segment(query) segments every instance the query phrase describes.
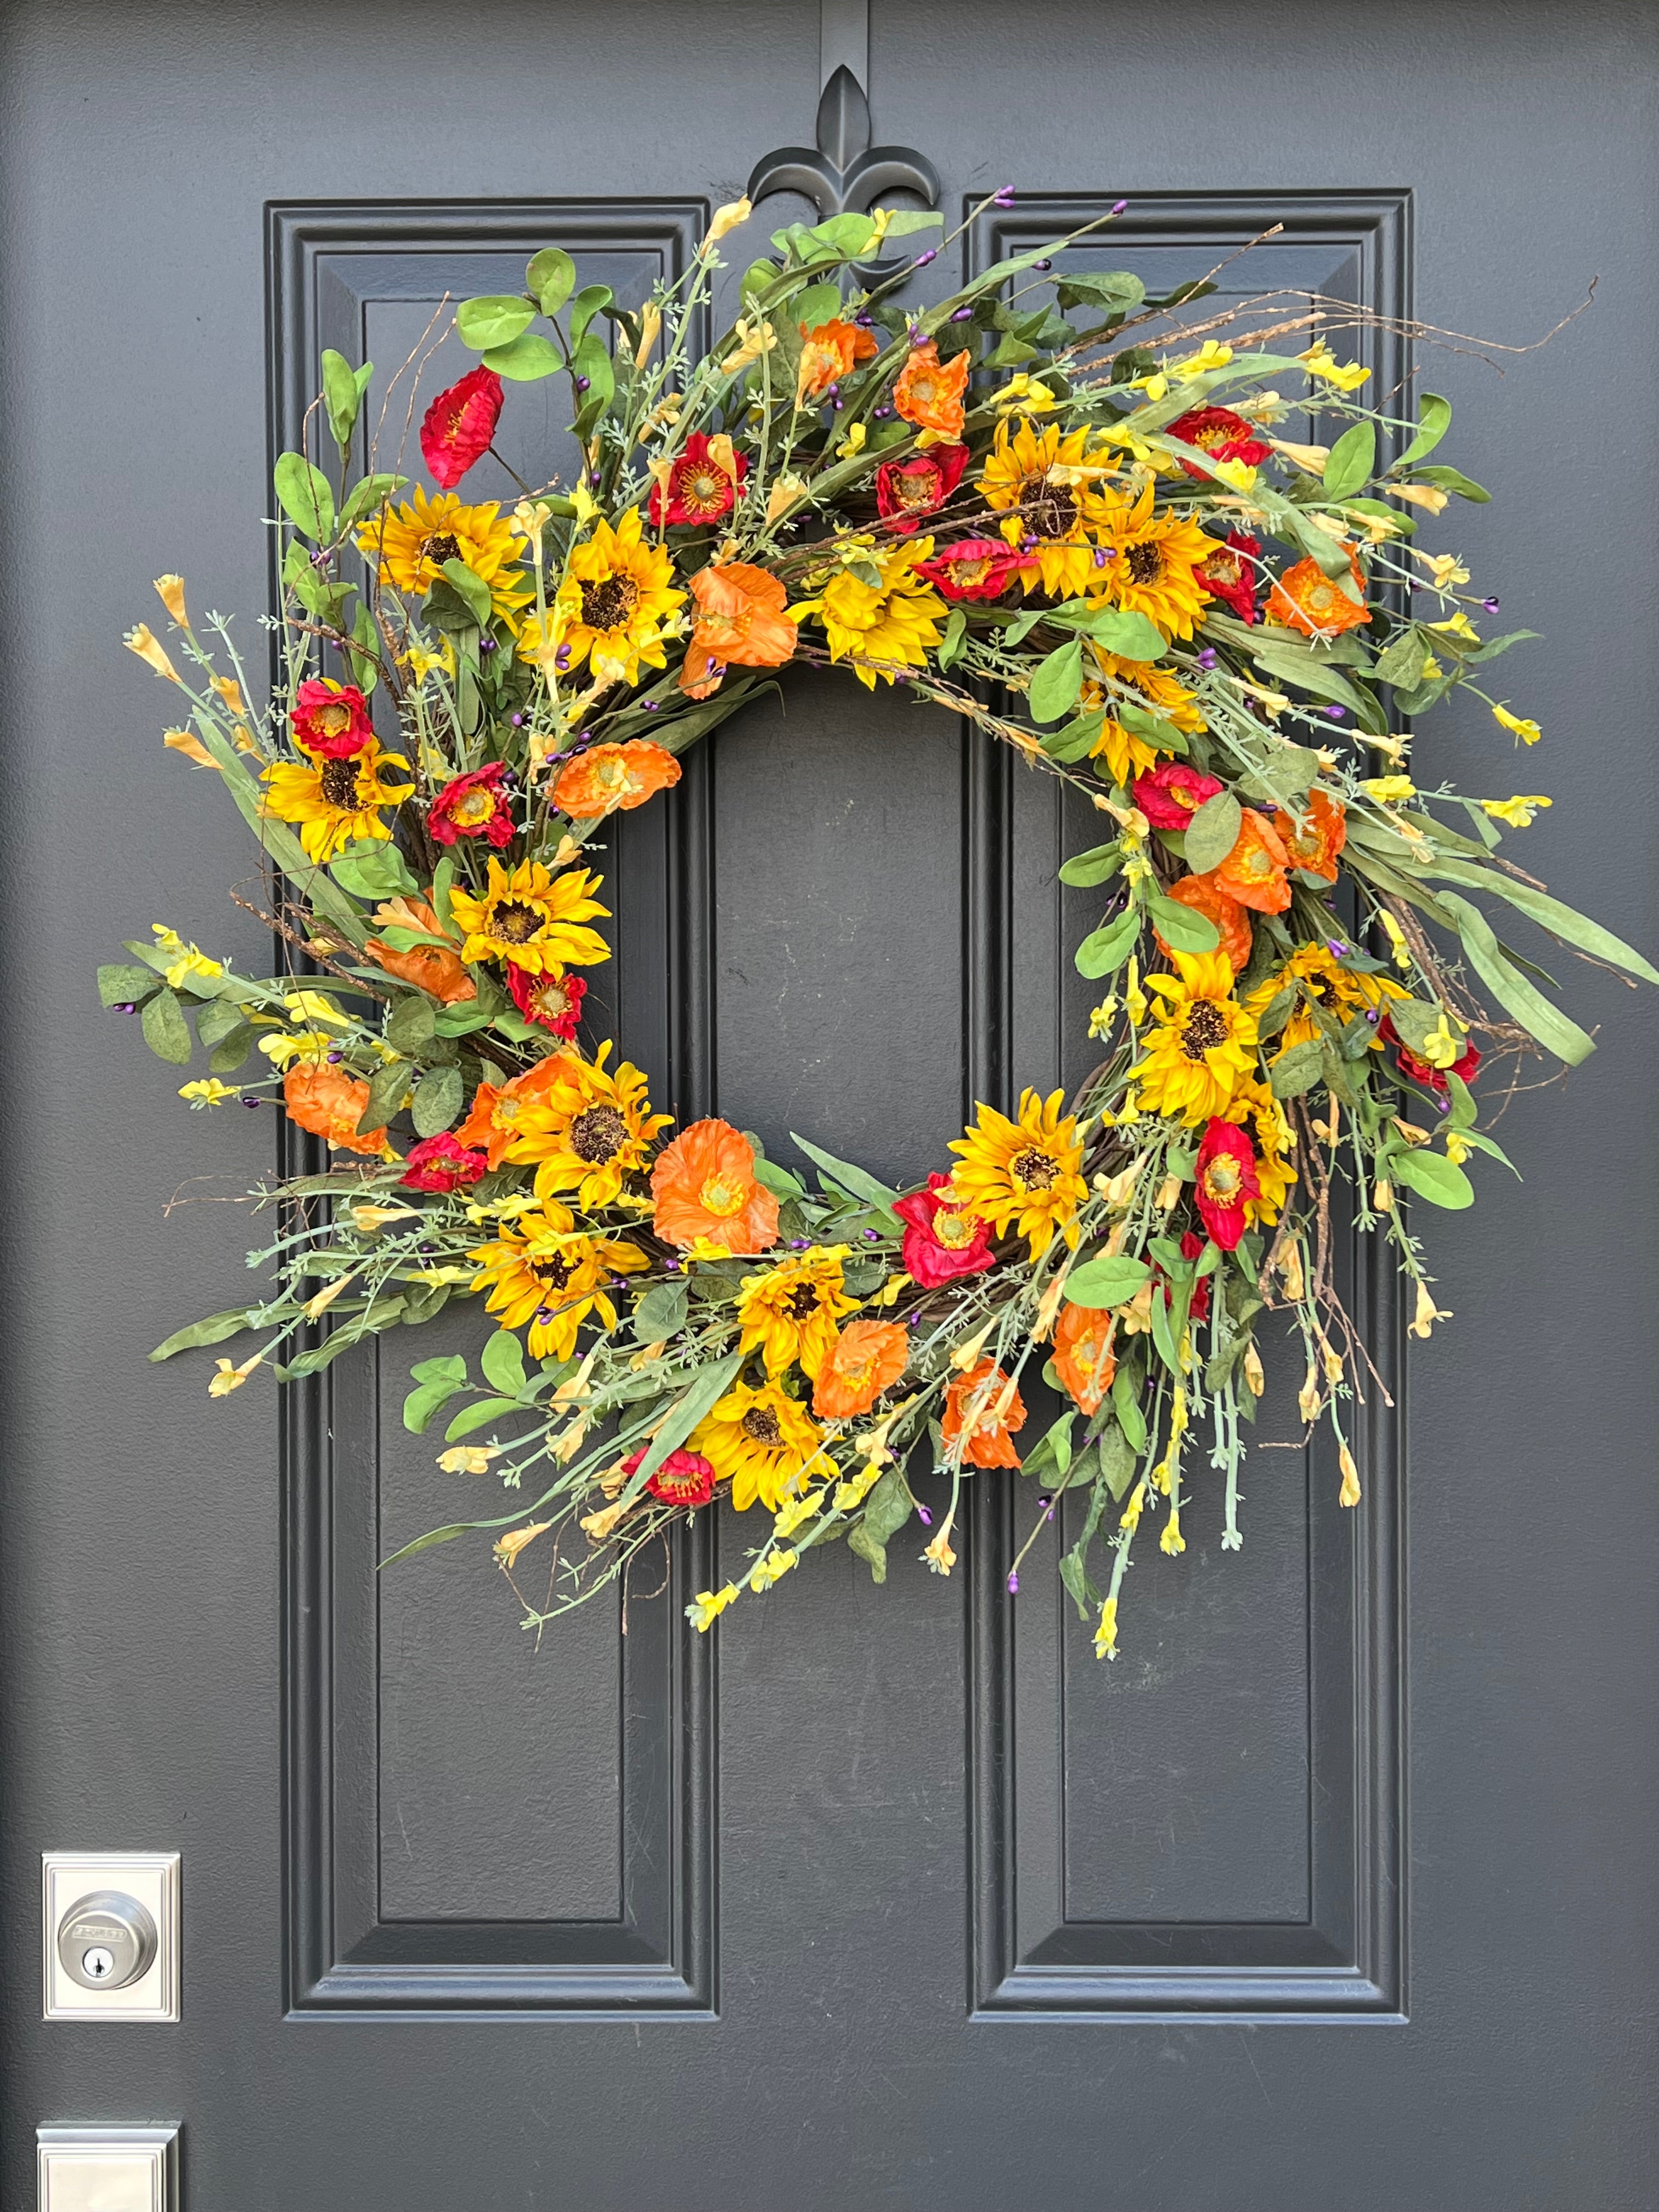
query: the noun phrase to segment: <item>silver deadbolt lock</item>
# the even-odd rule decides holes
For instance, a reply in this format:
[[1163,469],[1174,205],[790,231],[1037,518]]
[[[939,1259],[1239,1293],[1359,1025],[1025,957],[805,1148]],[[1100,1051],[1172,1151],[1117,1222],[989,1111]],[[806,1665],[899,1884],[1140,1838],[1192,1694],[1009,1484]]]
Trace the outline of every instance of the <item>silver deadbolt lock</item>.
[[74,1982],[86,1989],[118,1990],[137,1981],[147,1972],[155,1954],[158,1937],[155,1919],[143,1903],[121,1891],[99,1890],[78,1898],[63,1917],[57,1937],[60,1963]]

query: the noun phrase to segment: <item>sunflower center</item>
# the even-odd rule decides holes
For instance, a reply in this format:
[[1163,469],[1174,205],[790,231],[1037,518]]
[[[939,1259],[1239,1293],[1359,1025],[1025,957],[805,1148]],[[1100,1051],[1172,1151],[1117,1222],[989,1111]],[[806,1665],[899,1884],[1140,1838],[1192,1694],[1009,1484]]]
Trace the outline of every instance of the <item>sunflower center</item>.
[[1144,543],[1129,548],[1126,556],[1127,570],[1131,580],[1139,586],[1149,586],[1158,582],[1164,574],[1165,562],[1161,547],[1154,543]]
[[703,1211],[720,1218],[728,1218],[741,1211],[745,1202],[746,1194],[744,1186],[717,1172],[705,1179],[699,1194],[699,1205]]
[[753,1441],[765,1447],[775,1449],[781,1445],[783,1439],[777,1413],[771,1407],[753,1407],[744,1415],[740,1425],[744,1434]]
[[964,1249],[971,1244],[979,1232],[980,1224],[977,1219],[954,1208],[940,1207],[934,1215],[933,1227],[936,1241],[947,1249],[957,1250]]
[[1046,1190],[1053,1185],[1059,1173],[1059,1164],[1048,1156],[1035,1148],[1029,1148],[1015,1157],[1011,1164],[1011,1172],[1026,1188]]
[[793,1291],[786,1302],[785,1310],[789,1318],[803,1322],[813,1316],[819,1310],[820,1297],[817,1289],[811,1284],[801,1284]]
[[574,1265],[562,1255],[556,1255],[550,1258],[527,1261],[528,1270],[543,1285],[561,1291],[567,1286],[574,1271]]
[[613,1158],[627,1139],[629,1132],[623,1116],[611,1106],[598,1106],[586,1110],[574,1119],[569,1130],[569,1142],[575,1155],[590,1164],[601,1164]]
[[521,901],[505,900],[495,902],[491,910],[490,934],[504,943],[522,945],[533,939],[542,927],[543,916],[538,908]]
[[1180,1030],[1180,1047],[1184,1056],[1194,1064],[1200,1064],[1206,1053],[1225,1043],[1230,1033],[1227,1020],[1218,1006],[1212,1000],[1200,1000],[1191,1004]]
[[592,582],[580,584],[581,622],[594,631],[608,631],[624,625],[635,611],[639,602],[639,587],[631,577],[613,574]]
[[1063,538],[1074,528],[1079,514],[1079,503],[1072,489],[1045,479],[1024,501],[1022,510],[1035,535],[1052,538]]
[[421,550],[427,560],[440,567],[447,560],[460,558],[462,549],[455,535],[449,532],[441,532],[433,535],[422,541]]
[[358,761],[353,757],[342,759],[331,759],[324,763],[320,770],[320,787],[322,796],[327,804],[343,811],[356,811],[360,805],[357,789]]

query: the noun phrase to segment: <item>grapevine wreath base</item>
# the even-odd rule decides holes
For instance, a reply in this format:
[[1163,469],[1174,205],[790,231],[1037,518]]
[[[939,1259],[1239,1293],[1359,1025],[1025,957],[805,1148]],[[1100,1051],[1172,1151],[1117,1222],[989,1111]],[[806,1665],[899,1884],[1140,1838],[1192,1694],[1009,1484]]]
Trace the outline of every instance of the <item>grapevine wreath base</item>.
[[[842,1537],[882,1582],[888,1547],[915,1514],[931,1569],[952,1571],[963,1481],[1001,1469],[1034,1476],[1033,1537],[1070,1487],[1087,1507],[1059,1572],[1106,1656],[1142,1521],[1177,1555],[1189,1492],[1216,1481],[1235,1549],[1243,1437],[1263,1386],[1258,1318],[1288,1313],[1306,1355],[1300,1415],[1334,1431],[1344,1506],[1361,1494],[1346,1433],[1353,1403],[1380,1386],[1336,1291],[1333,1211],[1392,1250],[1421,1337],[1438,1321],[1416,1208],[1468,1206],[1479,1170],[1509,1170],[1488,1127],[1497,1061],[1540,1049],[1574,1063],[1592,1048],[1500,935],[1521,916],[1578,952],[1656,982],[1650,963],[1500,854],[1547,797],[1471,798],[1414,783],[1407,719],[1470,692],[1528,749],[1541,732],[1486,688],[1508,647],[1457,553],[1418,544],[1451,502],[1488,495],[1434,453],[1451,415],[1435,395],[1380,392],[1330,343],[1371,319],[1341,303],[1279,292],[1192,318],[1208,283],[1153,301],[1133,274],[1073,265],[1082,233],[998,264],[933,307],[898,304],[910,270],[866,288],[853,265],[940,218],[880,212],[781,230],[742,276],[738,319],[701,358],[689,352],[745,203],[719,211],[685,277],[626,307],[555,248],[535,255],[523,295],[468,300],[453,324],[479,363],[423,410],[418,442],[434,489],[375,465],[449,325],[447,307],[398,377],[355,477],[357,423],[371,373],[326,351],[306,441],[275,468],[283,597],[264,708],[226,618],[192,619],[176,574],[156,581],[172,635],[127,636],[179,702],[165,744],[227,790],[261,846],[278,973],[247,977],[160,926],[100,983],[166,1061],[208,1063],[180,1091],[194,1108],[270,1101],[316,1144],[251,1200],[273,1222],[256,1297],[171,1336],[154,1358],[254,1334],[250,1356],[217,1358],[210,1393],[314,1374],[360,1340],[476,1298],[494,1323],[479,1355],[418,1362],[403,1419],[418,1434],[444,1422],[443,1469],[501,1485],[503,1513],[456,1521],[406,1549],[483,1529],[517,1593],[529,1547],[550,1563],[538,1624],[603,1588],[679,1520],[723,1498],[756,1533],[743,1574],[690,1607],[697,1628]],[[608,957],[590,841],[680,778],[679,756],[799,662],[946,707],[1088,799],[1101,836],[1060,871],[1098,906],[1075,963],[1103,993],[1089,1021],[1100,1062],[1078,1091],[981,1108],[920,1186],[900,1192],[803,1139],[811,1182],[720,1118],[673,1128],[636,1069],[583,1030],[584,973]],[[456,490],[490,444],[514,383],[568,382],[582,472],[501,506]],[[950,1476],[950,1505],[930,1522],[908,1477],[932,1464]],[[1025,1395],[1040,1376],[1066,1409],[1034,1438]]]

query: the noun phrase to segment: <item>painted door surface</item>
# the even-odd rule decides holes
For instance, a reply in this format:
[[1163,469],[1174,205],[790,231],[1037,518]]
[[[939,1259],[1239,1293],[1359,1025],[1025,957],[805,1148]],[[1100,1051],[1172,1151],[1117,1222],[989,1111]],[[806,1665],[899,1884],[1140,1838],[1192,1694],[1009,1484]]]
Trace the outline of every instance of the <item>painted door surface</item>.
[[[1504,1133],[1524,1183],[1486,1176],[1476,1216],[1437,1219],[1440,1303],[1457,1316],[1412,1346],[1381,1279],[1351,1285],[1390,1373],[1363,1437],[1365,1505],[1335,1510],[1336,1479],[1276,1376],[1252,1458],[1245,1549],[1218,1556],[1219,1501],[1199,1490],[1186,1557],[1137,1572],[1134,1637],[1099,1667],[1042,1573],[1001,1587],[1012,1493],[987,1480],[956,1577],[941,1583],[908,1553],[882,1590],[843,1548],[699,1641],[684,1629],[684,1595],[739,1554],[727,1527],[690,1544],[658,1601],[520,1635],[507,1594],[463,1546],[377,1577],[376,1561],[448,1515],[454,1483],[397,1417],[407,1360],[440,1348],[387,1340],[280,1408],[271,1389],[210,1405],[199,1371],[145,1364],[178,1322],[235,1302],[249,1237],[238,1194],[270,1164],[267,1116],[185,1117],[174,1077],[97,1014],[93,967],[150,921],[255,957],[258,927],[223,892],[250,871],[229,811],[162,750],[153,697],[118,637],[179,568],[251,632],[269,454],[291,441],[319,347],[398,362],[444,294],[517,289],[522,262],[550,242],[636,295],[774,148],[811,139],[821,78],[820,14],[808,1],[13,6],[7,15],[3,840],[10,1078],[6,1152],[6,2203],[31,2203],[37,2124],[182,2121],[192,2212],[1627,2212],[1652,2203],[1656,1034],[1650,1011],[1590,969],[1571,979],[1606,1048],[1569,1081],[1522,1100]],[[1425,323],[1522,344],[1596,295],[1546,349],[1437,353],[1431,380],[1459,410],[1455,455],[1494,502],[1448,517],[1437,538],[1548,635],[1528,650],[1524,701],[1547,732],[1534,862],[1562,894],[1659,943],[1657,770],[1645,680],[1659,507],[1653,362],[1659,301],[1652,14],[1528,1],[1294,12],[877,0],[868,48],[876,133],[937,166],[951,219],[1005,180],[1016,198],[969,250],[987,259],[1129,206],[1091,264],[1196,276],[1274,222],[1250,288],[1314,289]],[[896,1180],[938,1166],[975,1100],[1081,1073],[1086,991],[1066,956],[1091,914],[1054,881],[1063,837],[1052,790],[966,741],[943,712],[821,678],[724,728],[611,856],[619,954],[610,1012],[658,1097],[687,1118],[720,1110],[786,1152],[797,1129]],[[44,2023],[39,2015],[40,1854],[111,1848],[183,1854],[182,2019],[167,2027]],[[1509,792],[1509,742],[1474,704],[1434,718],[1417,763],[1468,789]],[[539,472],[550,385],[515,393],[511,434]]]

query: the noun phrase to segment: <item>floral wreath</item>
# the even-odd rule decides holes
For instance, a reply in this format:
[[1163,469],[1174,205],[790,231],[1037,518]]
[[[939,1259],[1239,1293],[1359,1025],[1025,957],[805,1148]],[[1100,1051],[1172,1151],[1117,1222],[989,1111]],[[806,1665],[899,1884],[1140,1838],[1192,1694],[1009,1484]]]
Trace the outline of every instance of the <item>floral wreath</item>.
[[[350,460],[370,368],[325,350],[307,436],[332,432],[338,471],[291,451],[275,467],[283,592],[270,703],[261,711],[225,617],[192,623],[179,576],[156,581],[177,642],[138,626],[125,641],[190,706],[165,744],[220,778],[263,847],[280,973],[250,978],[160,926],[99,981],[165,1061],[209,1063],[180,1092],[195,1108],[268,1100],[316,1139],[313,1168],[250,1194],[276,1217],[263,1296],[178,1332],[153,1358],[257,1333],[251,1357],[217,1358],[210,1393],[313,1374],[363,1339],[477,1297],[495,1321],[474,1371],[461,1354],[416,1364],[406,1428],[446,1420],[441,1468],[504,1484],[508,1512],[453,1522],[405,1549],[483,1529],[530,1620],[550,1619],[605,1585],[679,1520],[724,1498],[758,1529],[743,1574],[689,1607],[697,1629],[842,1537],[883,1581],[888,1547],[915,1514],[933,1571],[951,1573],[962,1482],[1006,1468],[1037,1479],[1035,1523],[1006,1584],[1068,1487],[1087,1505],[1059,1572],[1106,1657],[1142,1518],[1179,1554],[1189,1491],[1218,1475],[1227,1548],[1236,1548],[1242,1439],[1264,1386],[1257,1317],[1288,1310],[1307,1356],[1299,1413],[1334,1430],[1343,1506],[1360,1498],[1346,1408],[1380,1388],[1334,1280],[1334,1208],[1388,1243],[1414,1294],[1413,1334],[1441,1319],[1403,1198],[1467,1207],[1475,1154],[1507,1164],[1476,1100],[1483,1056],[1592,1049],[1468,894],[1504,902],[1577,952],[1659,983],[1654,967],[1498,854],[1550,799],[1417,788],[1403,722],[1461,690],[1529,747],[1540,729],[1480,687],[1521,631],[1487,638],[1460,556],[1418,547],[1418,527],[1486,491],[1431,456],[1451,409],[1425,392],[1411,421],[1359,399],[1370,372],[1336,358],[1328,337],[1376,319],[1330,301],[1272,295],[1143,342],[1213,285],[1151,300],[1134,275],[1054,264],[1085,232],[1000,262],[934,306],[905,309],[895,293],[938,249],[865,288],[854,264],[938,216],[880,212],[780,230],[740,280],[741,315],[701,358],[690,346],[747,202],[719,210],[686,276],[629,308],[552,247],[529,262],[525,294],[466,301],[453,325],[481,362],[426,408],[418,438],[434,491]],[[673,1132],[638,1070],[581,1032],[586,970],[608,957],[590,840],[680,778],[683,751],[801,661],[945,706],[1089,799],[1104,837],[1059,871],[1104,906],[1074,958],[1107,992],[1089,1020],[1101,1061],[1077,1091],[979,1108],[948,1169],[902,1192],[803,1139],[817,1187],[717,1117]],[[491,445],[509,383],[568,378],[584,470],[502,510],[455,489]],[[514,1579],[527,1547],[551,1536],[546,1596],[532,1602]],[[937,1526],[909,1486],[918,1464],[951,1479]],[[1024,1395],[1040,1377],[1065,1409],[1033,1440]],[[437,323],[392,383],[416,391]]]

